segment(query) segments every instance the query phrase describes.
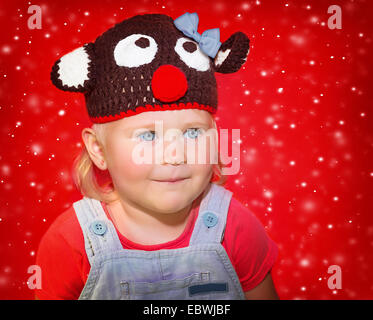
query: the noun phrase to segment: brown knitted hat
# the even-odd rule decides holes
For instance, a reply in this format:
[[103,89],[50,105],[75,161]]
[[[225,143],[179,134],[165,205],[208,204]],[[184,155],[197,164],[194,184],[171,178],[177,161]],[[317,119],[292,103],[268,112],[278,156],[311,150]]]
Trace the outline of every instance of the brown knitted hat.
[[210,57],[200,49],[200,43],[193,38],[187,36],[175,26],[174,20],[169,16],[162,14],[145,14],[134,16],[119,23],[102,34],[92,43],[88,43],[66,54],[54,63],[51,73],[51,80],[56,87],[65,91],[84,92],[88,114],[93,123],[104,123],[131,116],[145,111],[189,109],[200,109],[215,113],[217,109],[217,87],[214,72],[225,73],[237,72],[246,60],[249,50],[249,39],[243,32],[237,32],[233,34],[223,43],[219,43],[218,50],[214,58]]

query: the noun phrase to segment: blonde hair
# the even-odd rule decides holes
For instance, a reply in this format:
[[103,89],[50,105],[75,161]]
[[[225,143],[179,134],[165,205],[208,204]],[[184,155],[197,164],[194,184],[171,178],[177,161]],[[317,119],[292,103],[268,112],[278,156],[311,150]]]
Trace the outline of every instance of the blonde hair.
[[[83,196],[91,198],[108,203],[115,201],[118,199],[113,183],[108,170],[103,171],[96,166],[90,157],[85,144],[79,154],[75,157],[72,168],[72,175],[74,183]],[[218,163],[213,165],[213,174],[210,182],[220,185],[226,184],[227,176],[222,174],[222,170],[225,165],[221,162],[220,153],[218,153]],[[99,124],[93,124],[92,128],[95,132],[99,141],[103,141],[104,133],[103,125]],[[214,128],[217,130],[216,122],[212,114],[211,116]]]

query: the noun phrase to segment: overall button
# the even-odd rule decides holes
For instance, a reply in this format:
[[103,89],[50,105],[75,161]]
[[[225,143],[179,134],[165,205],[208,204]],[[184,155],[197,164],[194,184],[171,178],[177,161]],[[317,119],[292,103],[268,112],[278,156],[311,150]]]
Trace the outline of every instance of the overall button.
[[91,229],[96,235],[100,235],[100,236],[104,235],[107,229],[107,228],[106,224],[102,221],[95,220],[91,225]]
[[217,223],[218,222],[218,218],[217,215],[211,212],[206,212],[203,216],[203,221],[206,226],[210,228],[210,227],[214,227]]

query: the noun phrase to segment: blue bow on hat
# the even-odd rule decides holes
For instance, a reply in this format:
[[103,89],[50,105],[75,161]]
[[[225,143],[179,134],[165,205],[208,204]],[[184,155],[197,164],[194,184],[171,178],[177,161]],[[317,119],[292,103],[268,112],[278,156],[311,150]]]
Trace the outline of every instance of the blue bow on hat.
[[197,13],[193,13],[191,14],[187,12],[176,19],[174,21],[175,26],[187,36],[197,41],[202,51],[214,59],[221,45],[220,38],[220,33],[219,28],[205,30],[201,36],[197,31],[199,19]]

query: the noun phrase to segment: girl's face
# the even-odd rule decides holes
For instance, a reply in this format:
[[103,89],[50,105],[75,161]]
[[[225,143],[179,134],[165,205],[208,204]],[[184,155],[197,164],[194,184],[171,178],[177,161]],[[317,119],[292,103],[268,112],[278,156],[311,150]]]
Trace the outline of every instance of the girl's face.
[[[210,159],[217,154],[215,146],[217,142],[216,138],[211,139],[211,132],[215,132],[213,118],[207,111],[192,109],[174,110],[147,112],[112,122],[106,123],[103,151],[107,166],[113,182],[114,187],[120,199],[147,210],[163,214],[174,213],[184,209],[196,199],[207,186],[212,176],[213,166]],[[198,154],[206,153],[204,161],[198,160]],[[206,144],[198,147],[198,143],[204,136]],[[195,163],[189,163],[189,157],[195,158]],[[214,148],[211,155],[210,145]],[[146,162],[140,164],[141,159]]]

